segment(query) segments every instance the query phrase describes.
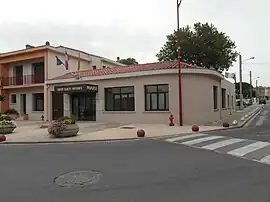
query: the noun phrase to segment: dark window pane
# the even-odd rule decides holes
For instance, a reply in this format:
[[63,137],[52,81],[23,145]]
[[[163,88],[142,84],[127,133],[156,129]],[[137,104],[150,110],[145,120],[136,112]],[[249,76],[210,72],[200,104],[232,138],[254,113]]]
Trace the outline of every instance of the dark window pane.
[[154,94],[155,93],[151,94],[151,110],[157,110],[158,108],[158,104],[157,106],[158,101],[157,98],[157,94],[156,93]]
[[159,85],[158,88],[158,92],[168,92],[169,90],[169,86],[167,85]]
[[105,89],[105,110],[108,110],[109,111],[113,110],[113,97],[112,90],[110,87],[109,89]]
[[112,93],[115,94],[119,94],[121,92],[120,88],[112,88]]
[[121,88],[121,92],[122,94],[125,93],[134,93],[134,87],[123,87],[125,88]]
[[44,94],[42,93],[36,93],[38,94],[33,94],[33,110],[36,111],[43,111],[44,109]]
[[151,86],[146,86],[146,92],[150,93],[151,92],[157,92],[157,86],[155,85],[149,85]]
[[162,94],[159,94],[158,99],[158,109],[163,110],[165,109],[165,96],[162,92]]
[[146,110],[151,110],[151,97],[149,93],[147,94],[146,95]]
[[105,110],[110,111],[134,111],[135,107],[134,91],[134,87],[118,87],[114,88],[105,88]]
[[160,111],[169,110],[169,85],[167,84],[163,84],[161,85],[155,85],[145,86],[145,110],[148,111]]

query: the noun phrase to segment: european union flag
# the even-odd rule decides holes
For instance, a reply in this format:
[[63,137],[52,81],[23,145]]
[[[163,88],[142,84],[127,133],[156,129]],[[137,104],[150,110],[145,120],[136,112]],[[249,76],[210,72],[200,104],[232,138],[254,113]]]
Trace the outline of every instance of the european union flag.
[[62,65],[64,65],[64,63],[56,56],[55,55],[56,59],[56,64],[57,66]]

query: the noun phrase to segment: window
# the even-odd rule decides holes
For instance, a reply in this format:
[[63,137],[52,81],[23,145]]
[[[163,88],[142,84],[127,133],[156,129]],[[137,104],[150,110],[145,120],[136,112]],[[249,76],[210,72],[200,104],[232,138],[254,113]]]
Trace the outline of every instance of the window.
[[222,103],[222,109],[226,108],[226,89],[222,88],[221,91],[222,95],[221,93]]
[[213,86],[213,102],[214,110],[217,110],[218,108],[218,87],[217,86]]
[[227,95],[227,108],[230,108],[230,97],[231,96]]
[[16,104],[16,94],[12,94],[11,97],[11,102],[12,104]]
[[168,111],[169,109],[169,86],[168,84],[165,84],[161,85],[146,85],[145,88],[145,111]]
[[92,65],[93,69],[97,69],[96,68],[95,64],[93,67]]
[[44,109],[44,94],[42,93],[35,93],[37,94],[33,94],[33,111],[43,111]]
[[134,91],[134,87],[132,86],[128,86],[130,87],[121,87],[109,88],[105,88],[105,110],[108,111],[134,111],[135,109]]

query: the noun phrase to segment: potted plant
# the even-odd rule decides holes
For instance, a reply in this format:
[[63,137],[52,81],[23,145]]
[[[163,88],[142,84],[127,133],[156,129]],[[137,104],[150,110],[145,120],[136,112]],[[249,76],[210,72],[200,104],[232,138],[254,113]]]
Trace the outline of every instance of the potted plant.
[[10,109],[5,110],[4,114],[7,114],[12,120],[16,120],[19,116],[19,114],[17,110],[13,108],[8,108]]
[[66,116],[61,118],[56,121],[51,122],[48,128],[48,133],[54,136],[55,137],[60,138],[76,136],[77,135],[79,131],[79,127],[76,123],[75,119]]
[[0,134],[8,134],[13,132],[16,127],[16,123],[13,121],[11,117],[6,114],[0,114]]

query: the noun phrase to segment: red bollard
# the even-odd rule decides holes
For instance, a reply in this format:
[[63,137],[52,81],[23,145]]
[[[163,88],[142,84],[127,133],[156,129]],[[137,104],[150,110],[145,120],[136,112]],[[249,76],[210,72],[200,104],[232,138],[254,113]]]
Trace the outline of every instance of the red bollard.
[[174,126],[174,118],[172,114],[170,114],[169,118],[170,124],[169,122],[169,126]]
[[192,131],[194,132],[198,132],[199,130],[199,126],[195,125],[192,126]]
[[6,141],[6,136],[4,135],[0,135],[0,142],[2,142]]

